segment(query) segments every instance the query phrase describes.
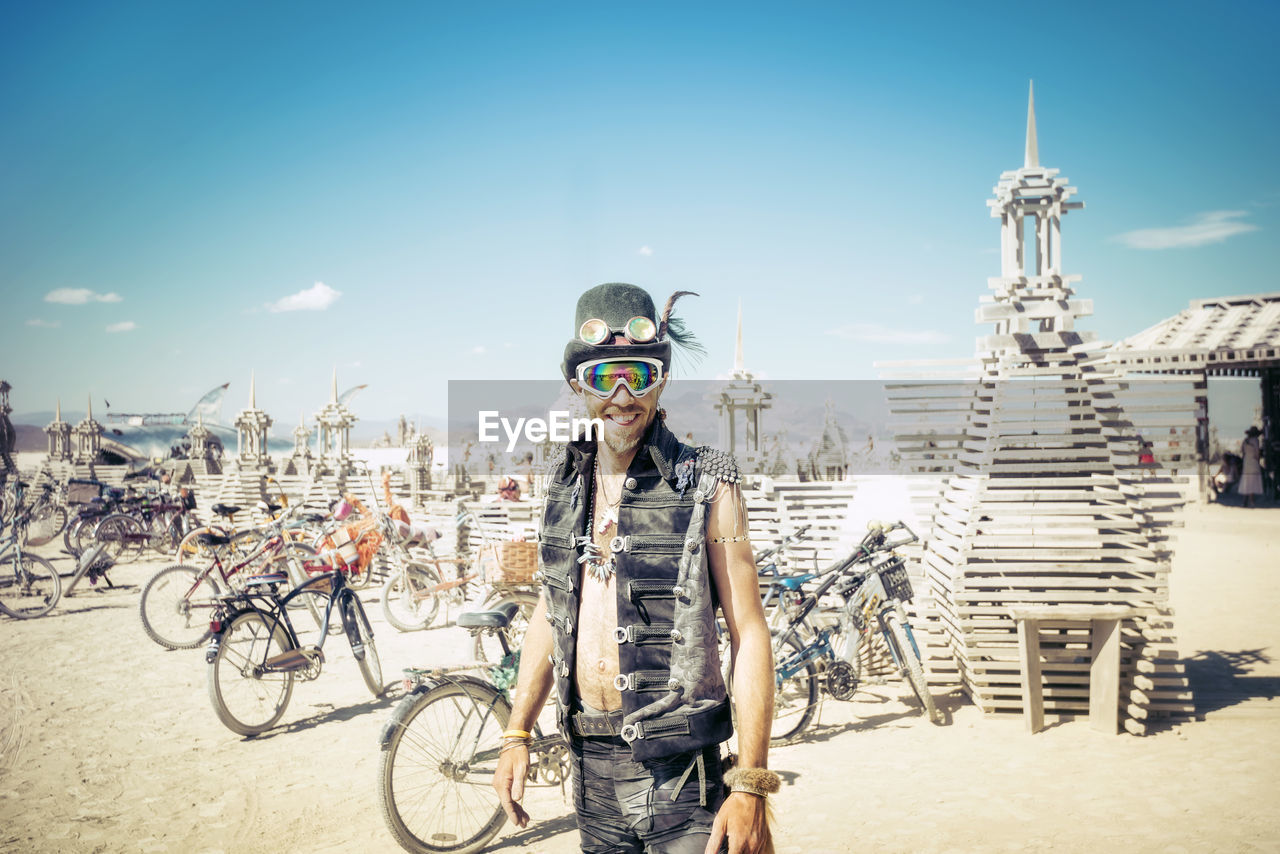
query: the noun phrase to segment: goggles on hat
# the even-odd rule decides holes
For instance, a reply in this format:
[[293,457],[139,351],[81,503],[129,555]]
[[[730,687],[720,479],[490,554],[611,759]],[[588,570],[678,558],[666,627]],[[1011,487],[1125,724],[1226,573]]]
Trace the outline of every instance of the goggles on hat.
[[584,321],[579,330],[579,339],[590,345],[599,345],[611,340],[614,334],[622,334],[631,344],[640,344],[649,343],[655,340],[657,331],[654,321],[644,315],[631,318],[623,328],[611,328],[605,320],[595,318]]
[[662,362],[649,358],[632,358],[627,359],[601,359],[584,362],[577,367],[577,381],[583,389],[603,399],[610,397],[619,385],[625,385],[632,396],[643,397],[663,380]]

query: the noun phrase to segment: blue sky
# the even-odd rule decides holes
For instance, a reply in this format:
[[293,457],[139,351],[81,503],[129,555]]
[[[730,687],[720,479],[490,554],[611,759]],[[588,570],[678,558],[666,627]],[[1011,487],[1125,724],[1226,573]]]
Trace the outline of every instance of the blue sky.
[[774,379],[875,378],[874,361],[972,355],[975,304],[998,269],[998,226],[984,205],[1001,171],[1021,166],[1028,80],[1035,79],[1040,160],[1070,178],[1087,207],[1064,220],[1064,261],[1097,311],[1083,326],[1110,340],[1140,331],[1201,297],[1276,291],[1280,70],[1270,41],[1280,19],[1277,3],[1061,4],[1042,16],[1031,4],[473,4],[131,3],[4,4],[0,11],[0,365],[18,412],[81,406],[88,393],[129,411],[186,409],[203,391],[230,380],[227,416],[243,405],[254,369],[258,404],[288,424],[323,404],[335,365],[341,386],[368,383],[354,408],[364,418],[443,414],[448,379],[554,378],[578,293],[599,281],[636,281],[660,300],[677,288],[701,292],[681,309],[712,354],[693,375],[708,379],[730,368],[737,303],[743,301],[748,367]]

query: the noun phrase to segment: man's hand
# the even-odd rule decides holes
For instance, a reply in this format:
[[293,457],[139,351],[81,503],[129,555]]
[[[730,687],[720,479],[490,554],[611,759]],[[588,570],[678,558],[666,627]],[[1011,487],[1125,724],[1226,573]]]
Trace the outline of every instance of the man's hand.
[[704,854],[718,854],[727,835],[729,854],[763,854],[769,841],[769,833],[766,821],[766,798],[743,792],[733,792],[728,795],[716,815]]
[[499,797],[502,807],[510,821],[519,828],[526,828],[529,822],[529,815],[518,802],[523,798],[525,782],[529,766],[529,752],[527,746],[522,745],[503,750],[500,755],[494,777],[493,786]]

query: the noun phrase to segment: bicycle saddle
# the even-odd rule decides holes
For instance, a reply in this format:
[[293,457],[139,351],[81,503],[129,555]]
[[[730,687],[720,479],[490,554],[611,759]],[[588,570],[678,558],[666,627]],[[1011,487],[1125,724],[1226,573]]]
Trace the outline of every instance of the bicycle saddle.
[[803,575],[780,578],[777,582],[789,590],[793,591],[801,589],[803,584],[816,578],[818,576],[811,574],[803,574]]
[[213,547],[225,545],[230,542],[230,537],[223,535],[212,533],[204,533],[197,535],[196,539],[199,544],[204,546]]
[[287,582],[288,578],[287,574],[280,572],[251,575],[246,582],[246,586],[261,586]]
[[217,515],[224,516],[231,516],[241,511],[243,509],[239,506],[233,506],[220,503],[212,506],[210,510]]
[[456,626],[469,629],[492,628],[505,628],[518,611],[518,605],[513,602],[507,602],[500,609],[494,610],[466,612],[458,615]]

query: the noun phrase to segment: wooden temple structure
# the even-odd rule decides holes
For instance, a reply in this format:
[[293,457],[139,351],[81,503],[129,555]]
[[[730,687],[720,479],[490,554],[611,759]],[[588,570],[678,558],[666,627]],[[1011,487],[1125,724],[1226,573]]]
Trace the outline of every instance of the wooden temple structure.
[[919,515],[933,523],[921,557],[927,594],[916,602],[926,630],[931,681],[960,686],[985,712],[1022,711],[1026,671],[1031,669],[1049,714],[1087,714],[1095,653],[1087,622],[1046,619],[1032,623],[1039,649],[1030,667],[1024,667],[1015,612],[1030,606],[1062,607],[1064,614],[1106,606],[1130,615],[1120,623],[1119,703],[1125,729],[1142,733],[1155,715],[1193,712],[1185,676],[1174,646],[1173,616],[1169,606],[1170,534],[1183,497],[1183,477],[1147,456],[1151,437],[1195,424],[1195,384],[1180,380],[1127,380],[1106,359],[1106,347],[1078,324],[1093,308],[1074,288],[1080,276],[1065,273],[1061,220],[1084,206],[1065,177],[1039,163],[1033,95],[1029,99],[1025,157],[1023,167],[1002,173],[988,205],[1001,226],[1001,275],[990,279],[974,319],[990,326],[971,361],[886,364],[891,411],[898,422],[898,447],[913,477]]

